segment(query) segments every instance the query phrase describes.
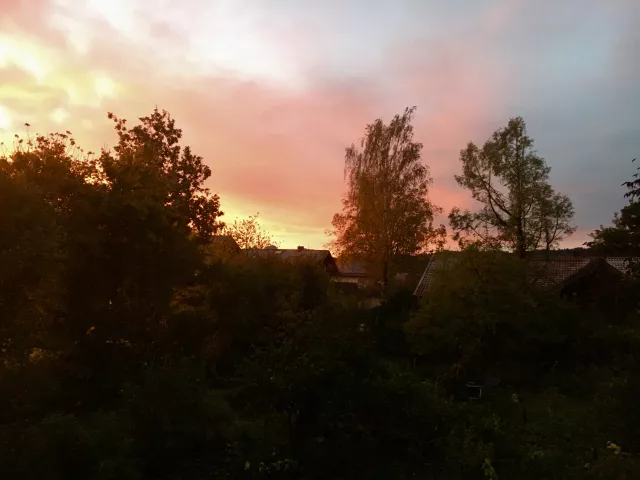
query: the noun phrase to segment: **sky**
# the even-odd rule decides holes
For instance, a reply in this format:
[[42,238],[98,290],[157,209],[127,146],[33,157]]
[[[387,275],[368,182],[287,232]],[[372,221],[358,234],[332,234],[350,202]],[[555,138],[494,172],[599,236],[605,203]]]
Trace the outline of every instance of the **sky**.
[[219,194],[227,223],[259,212],[262,224],[284,248],[323,248],[333,214],[339,211],[344,191],[344,148],[362,137],[366,125],[378,118],[385,120],[415,104],[415,140],[424,143],[422,159],[430,167],[433,183],[429,197],[447,213],[453,206],[474,207],[469,194],[456,185],[453,175],[460,171],[459,152],[470,140],[481,145],[494,130],[505,125],[510,117],[523,116],[538,152],[550,164],[552,186],[573,198],[577,231],[563,246],[580,246],[600,224],[606,224],[625,203],[621,184],[634,172],[631,159],[640,155],[640,0],[621,0],[277,0],[1,0],[0,5],[0,139],[10,144],[14,133],[25,133],[25,121],[38,133],[70,130],[86,151],[114,145],[117,137],[105,114],[110,111],[132,122],[158,108],[168,110],[184,134],[183,139],[213,170],[207,186]]

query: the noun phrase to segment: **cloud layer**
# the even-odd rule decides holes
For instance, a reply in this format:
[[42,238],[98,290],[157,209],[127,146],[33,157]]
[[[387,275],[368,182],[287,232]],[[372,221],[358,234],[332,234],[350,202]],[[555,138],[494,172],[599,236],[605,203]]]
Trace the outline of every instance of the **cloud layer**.
[[10,0],[0,5],[0,136],[7,140],[27,122],[40,132],[69,129],[86,149],[97,149],[116,140],[106,116],[107,110],[132,120],[157,106],[171,111],[186,139],[214,170],[209,186],[220,194],[228,220],[260,211],[263,222],[283,246],[322,247],[332,214],[340,209],[344,148],[362,135],[365,125],[378,117],[389,118],[409,105],[417,105],[416,139],[424,143],[423,157],[433,173],[432,199],[446,210],[471,203],[468,195],[456,186],[452,174],[458,171],[458,151],[470,140],[481,142],[511,116],[524,115],[539,152],[551,164],[553,184],[573,198],[580,230],[567,245],[581,244],[587,232],[609,219],[623,203],[620,184],[631,173],[630,159],[640,154],[640,98],[636,87],[640,72],[640,5],[630,0],[542,2],[496,0],[444,2],[407,0],[301,2],[290,0],[258,1],[216,0],[148,1]]

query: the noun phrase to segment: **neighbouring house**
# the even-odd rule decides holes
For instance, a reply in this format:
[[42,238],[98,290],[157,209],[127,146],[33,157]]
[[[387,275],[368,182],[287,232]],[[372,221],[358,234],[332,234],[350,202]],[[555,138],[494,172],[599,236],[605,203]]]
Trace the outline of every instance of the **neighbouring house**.
[[205,253],[208,258],[213,261],[227,260],[235,257],[240,254],[241,249],[231,235],[214,235],[205,246]]
[[[609,257],[565,254],[567,255],[553,255],[548,258],[533,256],[529,261],[543,273],[537,281],[543,286],[555,290],[563,297],[593,301],[611,299],[621,280],[625,278],[628,272],[629,261],[634,261],[634,258],[621,256]],[[415,296],[422,297],[427,293],[437,271],[454,267],[461,257],[457,252],[443,252],[432,256],[429,261],[414,291]]]
[[399,272],[392,276],[392,282],[398,285],[415,286],[421,278],[426,267],[432,256],[432,254],[424,253],[419,254],[405,255],[399,255],[394,258],[393,263],[393,271]]
[[230,252],[235,254],[240,253],[241,249],[238,244],[231,235],[214,235],[211,239],[211,245],[213,249],[222,250]]
[[580,304],[597,306],[612,313],[616,312],[627,311],[633,307],[634,301],[630,305],[624,291],[624,285],[628,285],[623,280],[629,276],[629,261],[635,260],[630,257],[587,257],[585,258],[562,258],[552,259],[545,265],[548,272],[545,285],[551,288],[564,298],[570,299]]
[[[392,267],[394,272],[389,279],[391,284],[400,285],[414,285],[423,273],[424,267],[427,263],[424,255],[405,255],[394,258]],[[338,257],[336,260],[341,274],[333,280],[337,282],[348,284],[356,284],[359,288],[370,287],[376,285],[375,277],[369,273],[363,261],[356,259],[344,257]]]
[[[328,250],[322,250],[308,249],[300,245],[295,249],[281,249],[274,246],[270,246],[263,249],[243,249],[242,254],[250,257],[259,258],[270,258],[275,257],[280,258],[285,261],[294,261],[298,260],[309,261],[322,267],[329,275],[331,280],[335,285],[338,291],[347,294],[355,294],[362,291],[363,287],[373,284],[372,278],[367,274],[363,263],[358,261],[352,261],[336,260]],[[368,299],[365,303],[368,307],[375,306],[379,303],[379,299]]]
[[297,249],[280,249],[274,246],[270,246],[263,249],[243,249],[241,253],[249,257],[266,258],[275,257],[280,258],[285,261],[294,261],[298,260],[309,261],[323,267],[328,274],[332,277],[338,276],[340,273],[336,262],[334,258],[328,250],[323,250],[307,249],[302,246],[298,246]]
[[360,288],[362,288],[373,285],[373,278],[368,274],[363,262],[352,259],[340,258],[336,260],[339,270],[339,274],[332,279],[336,282],[346,284],[352,284]]

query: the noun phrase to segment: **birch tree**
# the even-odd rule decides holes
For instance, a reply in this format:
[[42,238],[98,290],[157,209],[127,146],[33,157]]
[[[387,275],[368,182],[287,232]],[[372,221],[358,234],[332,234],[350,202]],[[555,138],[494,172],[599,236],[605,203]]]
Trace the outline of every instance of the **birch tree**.
[[345,177],[348,183],[348,190],[343,199],[343,211],[334,215],[332,222],[335,239],[332,244],[336,254],[362,259],[368,266],[371,273],[381,281],[385,291],[388,284],[390,266],[394,257],[401,254],[414,254],[424,250],[438,238],[444,238],[444,226],[433,229],[434,213],[441,211],[428,200],[428,189],[432,181],[428,167],[421,162],[422,143],[414,142],[412,120],[415,111],[415,107],[406,109],[402,115],[395,115],[387,126],[380,118],[368,125],[358,147],[353,144],[345,150]]

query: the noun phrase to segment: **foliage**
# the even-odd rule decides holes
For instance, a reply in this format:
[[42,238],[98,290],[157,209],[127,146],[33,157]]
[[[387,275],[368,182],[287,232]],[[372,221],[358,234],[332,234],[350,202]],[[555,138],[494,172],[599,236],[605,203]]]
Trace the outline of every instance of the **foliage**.
[[[326,272],[304,259],[289,263],[275,256],[216,255],[221,227],[218,199],[202,187],[209,172],[201,159],[179,145],[180,133],[167,113],[156,111],[131,130],[114,117],[119,144],[97,156],[82,152],[68,133],[26,140],[0,164],[0,463],[5,478],[110,480],[299,479],[463,479],[506,478],[605,479],[638,478],[640,473],[637,400],[640,389],[638,314],[625,317],[567,302],[535,284],[539,273],[525,262],[483,243],[456,254],[436,276],[429,295],[419,303],[408,286],[393,286],[380,306],[366,309],[360,297],[341,294]],[[373,125],[374,139],[391,142],[390,126]],[[417,263],[417,256],[392,257],[397,266]],[[413,237],[396,248],[410,251],[423,240]],[[482,396],[470,395],[468,381],[483,386]],[[391,125],[408,135],[407,124],[399,117]],[[417,161],[408,138],[407,163]],[[403,179],[420,192],[421,180]],[[416,165],[406,175],[425,173]],[[629,285],[630,295],[637,295],[637,285]],[[417,218],[400,221],[403,229]],[[392,154],[382,164],[400,159]]]
[[[623,460],[624,467],[601,461],[609,438],[624,439],[629,448],[637,443],[626,432],[632,416],[621,408],[628,400],[637,382],[629,383],[637,364],[632,353],[639,337],[629,337],[627,327],[616,328],[596,315],[566,303],[532,281],[540,275],[530,265],[502,252],[472,248],[449,258],[438,271],[421,306],[405,327],[416,361],[425,375],[437,378],[442,391],[462,401],[469,401],[473,394],[466,385],[471,382],[484,386],[481,401],[461,404],[460,416],[474,415],[470,421],[457,420],[448,440],[468,457],[477,452],[474,463],[483,465],[485,474],[509,478],[598,478],[596,472],[606,478],[615,478],[624,470],[637,471],[636,460],[631,456]],[[626,369],[621,377],[617,368]]]
[[[623,184],[629,191],[624,195],[632,201],[640,200],[640,165],[638,168],[638,173],[633,174],[633,179],[625,182]],[[632,162],[636,162],[636,159],[633,159]]]
[[[640,256],[640,194],[639,190],[640,180],[637,173],[633,175],[633,179],[622,184],[629,190],[625,193],[625,197],[629,198],[629,203],[621,209],[620,213],[615,214],[613,220],[613,225],[608,227],[602,226],[591,234],[592,241],[586,243],[587,246],[601,253],[607,254],[611,254]],[[636,261],[631,264],[632,271],[636,277],[640,278],[640,264]]]
[[571,223],[574,213],[572,203],[567,196],[556,193],[548,183],[550,169],[542,157],[538,156],[533,147],[533,140],[527,135],[525,122],[521,117],[511,118],[506,127],[495,131],[481,149],[471,142],[461,152],[462,174],[454,176],[459,185],[469,190],[475,200],[483,205],[479,212],[462,211],[455,206],[449,214],[451,226],[455,233],[454,239],[464,241],[468,236],[496,246],[506,245],[522,258],[528,252],[542,247],[549,250],[575,231]]
[[167,111],[160,111],[156,108],[150,116],[140,118],[140,124],[128,130],[125,120],[109,112],[108,117],[113,120],[119,141],[113,152],[103,151],[99,161],[113,190],[124,192],[133,187],[138,191],[159,202],[172,214],[172,225],[184,231],[191,228],[202,236],[213,235],[222,225],[216,222],[221,213],[219,209],[219,196],[212,194],[203,184],[211,175],[211,170],[203,161],[202,157],[193,154],[188,146],[182,148],[179,144],[182,134]]
[[570,325],[572,312],[565,309],[554,295],[540,291],[535,281],[543,274],[535,271],[528,265],[503,252],[491,250],[487,251],[471,248],[459,254],[451,253],[431,285],[422,307],[406,326],[414,352],[430,358],[432,362],[443,362],[447,369],[443,374],[458,379],[473,379],[485,375],[506,378],[510,383],[519,384],[525,376],[530,383],[545,369],[549,369],[559,359],[553,356],[566,351],[564,326]]
[[223,234],[230,235],[242,249],[263,249],[271,245],[278,246],[272,239],[269,233],[262,228],[258,222],[258,212],[256,214],[240,221],[234,220],[233,224],[227,225],[223,230]]
[[379,119],[367,126],[359,147],[352,145],[346,149],[345,162],[345,175],[348,180],[348,190],[343,199],[343,212],[335,214],[332,221],[335,238],[333,245],[336,254],[363,259],[368,263],[371,274],[380,279],[386,289],[388,283],[390,261],[397,255],[418,253],[444,237],[444,226],[434,230],[433,225],[434,214],[440,210],[427,199],[428,188],[431,182],[428,167],[423,164],[420,157],[422,144],[413,141],[413,127],[411,123],[416,107],[406,109],[402,115],[396,115],[387,126]]

